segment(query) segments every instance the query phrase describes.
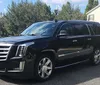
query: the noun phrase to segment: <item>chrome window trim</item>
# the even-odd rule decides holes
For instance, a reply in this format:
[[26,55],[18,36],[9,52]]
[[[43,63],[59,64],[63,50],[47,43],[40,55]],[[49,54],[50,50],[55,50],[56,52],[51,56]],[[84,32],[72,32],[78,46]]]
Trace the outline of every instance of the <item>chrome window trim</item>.
[[90,59],[86,59],[88,60],[81,61],[74,63],[62,66],[56,67],[54,68],[57,69],[58,69],[70,66],[78,64],[84,62],[88,61]]
[[79,53],[80,53],[80,51],[76,51],[76,52],[64,54],[58,55],[59,58],[66,56],[68,56],[72,54]]
[[77,53],[79,55],[80,55],[85,52],[89,52],[85,54],[89,54],[89,53],[93,52],[93,47],[91,46],[90,48],[79,51],[73,52],[73,53],[61,54],[57,56],[60,58],[66,56],[68,56],[72,54],[73,54],[73,55]]

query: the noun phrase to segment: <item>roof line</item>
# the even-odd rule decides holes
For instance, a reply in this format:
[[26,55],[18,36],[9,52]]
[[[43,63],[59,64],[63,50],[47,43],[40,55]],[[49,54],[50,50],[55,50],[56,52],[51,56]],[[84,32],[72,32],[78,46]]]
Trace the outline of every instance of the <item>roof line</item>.
[[86,13],[87,14],[91,13],[93,11],[99,7],[100,7],[100,4],[98,5]]

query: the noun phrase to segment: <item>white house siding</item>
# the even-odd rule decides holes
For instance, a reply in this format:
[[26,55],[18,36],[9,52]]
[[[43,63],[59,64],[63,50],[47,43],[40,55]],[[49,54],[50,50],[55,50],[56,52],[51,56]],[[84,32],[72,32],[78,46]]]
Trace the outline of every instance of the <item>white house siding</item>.
[[[100,5],[99,7],[95,9],[89,13],[87,15],[87,19],[88,21],[92,21],[99,22],[100,24]],[[94,19],[90,20],[92,19],[89,20],[89,16],[91,16],[91,19],[94,15]]]

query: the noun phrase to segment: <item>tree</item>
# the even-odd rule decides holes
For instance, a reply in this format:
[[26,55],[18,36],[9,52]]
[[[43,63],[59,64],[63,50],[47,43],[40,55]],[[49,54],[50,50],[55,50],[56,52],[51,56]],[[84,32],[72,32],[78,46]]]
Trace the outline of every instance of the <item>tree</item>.
[[34,8],[32,3],[23,2],[22,0],[22,2],[17,4],[14,2],[12,2],[11,6],[8,7],[8,11],[5,15],[6,23],[5,22],[5,27],[7,31],[10,35],[15,35],[19,33],[25,28],[31,24],[33,22],[34,22],[35,15],[33,18],[34,13],[32,12],[34,11],[33,8]]
[[57,17],[58,19],[62,20],[66,20],[79,19],[77,20],[82,19],[83,19],[83,15],[80,11],[79,7],[74,7],[74,6],[69,3],[71,2],[67,2],[66,4],[62,6],[62,9],[59,13]]
[[99,4],[98,0],[88,0],[88,5],[86,6],[85,13],[87,12]]
[[34,5],[34,8],[37,21],[42,21],[51,19],[51,10],[50,6],[48,6],[44,3],[38,0]]
[[5,21],[5,20],[3,16],[0,18],[0,37],[7,36],[7,33],[4,27]]
[[98,0],[94,0],[94,4],[93,5],[94,7],[98,5],[99,4]]
[[49,20],[51,17],[51,12],[50,7],[43,3],[38,0],[34,5],[33,3],[26,1],[28,0],[24,1],[22,0],[21,2],[16,4],[15,2],[11,2],[13,3],[8,7],[8,11],[5,15],[6,22],[5,24],[5,28],[10,35],[16,35],[20,33],[29,26],[33,23],[36,22],[40,21]]
[[75,9],[74,7],[73,14],[73,15],[72,19],[81,20],[85,19],[84,18],[84,16],[80,11],[80,9],[78,5]]
[[88,5],[86,6],[85,13],[92,9],[93,7],[94,0],[88,0]]

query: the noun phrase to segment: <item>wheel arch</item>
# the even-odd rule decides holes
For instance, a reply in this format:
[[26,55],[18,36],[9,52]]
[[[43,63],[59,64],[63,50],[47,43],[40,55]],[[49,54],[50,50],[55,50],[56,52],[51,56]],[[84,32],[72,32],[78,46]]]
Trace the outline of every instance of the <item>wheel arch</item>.
[[44,54],[50,54],[51,56],[50,57],[54,59],[58,58],[57,57],[57,54],[55,50],[51,49],[49,49],[41,51],[41,55]]

